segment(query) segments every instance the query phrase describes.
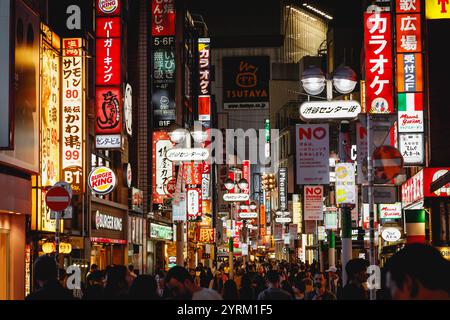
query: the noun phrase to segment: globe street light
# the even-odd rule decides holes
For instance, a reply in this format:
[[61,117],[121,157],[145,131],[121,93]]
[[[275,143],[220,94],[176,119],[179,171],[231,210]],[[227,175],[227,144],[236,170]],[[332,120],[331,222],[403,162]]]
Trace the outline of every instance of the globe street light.
[[244,190],[246,190],[247,189],[249,185],[248,181],[244,178],[243,178],[239,180],[238,185],[239,189]]
[[318,95],[322,93],[326,85],[326,79],[325,75],[319,67],[313,66],[309,66],[303,73],[301,79],[302,85],[304,89],[308,94],[313,95]]
[[257,206],[255,202],[253,201],[252,201],[249,206],[252,211],[256,210]]
[[234,181],[231,179],[229,178],[225,180],[224,184],[225,188],[229,191],[233,189],[234,189],[235,185]]
[[339,93],[344,94],[348,94],[352,92],[355,88],[357,83],[357,77],[355,72],[350,68],[346,66],[342,66],[344,67],[339,67],[335,72],[333,78],[333,84],[335,88]]

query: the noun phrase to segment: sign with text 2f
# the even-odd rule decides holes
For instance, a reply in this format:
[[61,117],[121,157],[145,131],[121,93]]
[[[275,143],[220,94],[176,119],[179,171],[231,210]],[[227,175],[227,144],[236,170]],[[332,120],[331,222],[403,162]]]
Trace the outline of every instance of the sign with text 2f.
[[329,124],[315,124],[311,125],[303,124],[296,125],[297,179],[297,184],[329,184]]
[[63,91],[62,96],[63,103],[62,116],[62,174],[64,181],[70,183],[74,194],[81,194],[84,190],[83,186],[84,174],[83,164],[84,146],[84,72],[82,38],[64,38],[63,43],[62,74],[62,87]]
[[151,44],[152,60],[151,66],[152,88],[152,101],[151,101],[153,113],[154,128],[166,128],[176,120],[175,89],[175,0],[152,0],[151,15],[152,21],[151,28],[152,40]]
[[393,100],[392,96],[393,92],[393,71],[392,66],[393,62],[392,53],[391,22],[390,13],[364,13],[365,48],[366,82],[366,104],[368,112],[377,114],[388,113],[390,114],[394,112]]
[[95,122],[96,144],[96,148],[107,149],[121,148],[122,114],[121,81],[121,33],[120,0],[96,0],[97,15],[96,20],[96,118]]

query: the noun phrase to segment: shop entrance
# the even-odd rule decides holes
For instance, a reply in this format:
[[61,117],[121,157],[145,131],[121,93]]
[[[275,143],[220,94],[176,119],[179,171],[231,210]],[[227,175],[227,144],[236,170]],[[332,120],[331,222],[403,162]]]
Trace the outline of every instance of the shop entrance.
[[119,265],[124,265],[124,254],[122,245],[108,244],[102,244],[94,243],[92,245],[90,263],[93,264],[97,264],[100,270],[105,270],[107,266],[112,264]]

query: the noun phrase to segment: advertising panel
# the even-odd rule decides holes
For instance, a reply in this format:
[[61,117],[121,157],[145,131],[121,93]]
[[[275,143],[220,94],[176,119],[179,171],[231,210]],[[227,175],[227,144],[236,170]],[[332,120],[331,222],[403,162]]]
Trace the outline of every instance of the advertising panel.
[[304,186],[304,221],[317,220],[323,220],[323,186]]
[[153,177],[152,181],[153,187],[153,191],[152,204],[163,204],[164,200],[169,197],[167,185],[175,178],[175,166],[168,160],[166,155],[167,151],[173,148],[173,145],[167,132],[162,131],[158,132],[153,132],[153,144],[152,142],[153,150],[152,173]]
[[355,178],[355,169],[353,163],[340,163],[336,165],[335,174],[336,172],[336,202],[338,205],[343,204],[355,204],[357,195],[356,191]]

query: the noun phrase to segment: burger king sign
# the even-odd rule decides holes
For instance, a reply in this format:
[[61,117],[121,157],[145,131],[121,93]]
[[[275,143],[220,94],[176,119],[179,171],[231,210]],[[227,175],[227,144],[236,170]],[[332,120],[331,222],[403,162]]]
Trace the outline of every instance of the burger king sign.
[[120,11],[119,12],[120,6],[120,0],[97,0],[98,7],[97,8],[97,12],[102,15],[118,15]]
[[91,190],[95,193],[101,195],[105,195],[110,193],[115,188],[117,181],[115,173],[111,169],[107,167],[97,167],[92,169],[88,179],[88,183]]

